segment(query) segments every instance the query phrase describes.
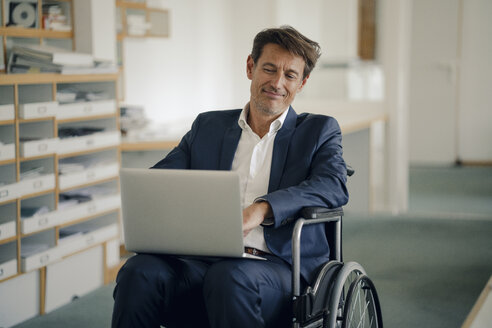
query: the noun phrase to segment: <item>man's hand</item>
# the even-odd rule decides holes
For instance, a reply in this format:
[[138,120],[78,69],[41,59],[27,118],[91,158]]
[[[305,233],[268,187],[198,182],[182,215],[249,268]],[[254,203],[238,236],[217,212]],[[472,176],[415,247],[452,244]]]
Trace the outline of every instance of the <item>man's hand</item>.
[[254,203],[247,207],[243,211],[243,236],[246,236],[250,231],[258,226],[263,222],[265,218],[269,218],[273,216],[273,212],[269,203],[264,201]]

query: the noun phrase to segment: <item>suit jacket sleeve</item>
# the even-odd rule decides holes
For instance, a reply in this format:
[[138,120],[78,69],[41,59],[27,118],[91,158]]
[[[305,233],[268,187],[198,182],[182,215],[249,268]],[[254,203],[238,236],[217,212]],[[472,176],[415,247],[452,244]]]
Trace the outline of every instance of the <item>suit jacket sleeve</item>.
[[[295,157],[295,152],[304,152],[307,147],[309,151],[307,163],[303,164],[303,158],[288,159],[284,171],[301,170],[303,165],[308,166],[306,178],[300,181],[290,181],[285,185],[281,185],[279,189],[261,197],[270,203],[274,216],[274,228],[282,226],[297,218],[302,208],[314,206],[336,208],[345,205],[348,201],[348,192],[346,186],[346,166],[342,156],[343,155],[341,143],[342,139],[340,128],[336,120],[327,116],[319,128],[315,129],[311,126],[306,129],[298,126],[296,133],[292,138],[289,153]],[[287,182],[292,174],[285,173],[282,179]],[[313,135],[317,135],[317,140],[313,141]],[[306,139],[301,141],[296,139]]]

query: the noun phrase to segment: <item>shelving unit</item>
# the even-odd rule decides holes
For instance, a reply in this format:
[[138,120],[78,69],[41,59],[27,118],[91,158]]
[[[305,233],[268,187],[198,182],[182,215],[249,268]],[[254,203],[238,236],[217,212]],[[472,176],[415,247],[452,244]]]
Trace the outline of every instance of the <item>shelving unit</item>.
[[[122,0],[115,0],[116,8],[117,50],[118,63],[120,70],[120,86],[124,86],[124,48],[124,40],[128,38],[168,38],[170,35],[170,13],[168,9],[155,8],[149,7],[145,0],[134,0],[130,1]],[[120,90],[120,100],[124,100],[124,91]]]
[[[50,311],[114,279],[120,265],[120,225],[121,219],[119,187],[119,170],[121,161],[118,98],[118,74],[71,75],[49,74],[5,74],[11,47],[16,44],[43,44],[73,50],[74,45],[73,16],[73,0],[0,0],[0,327],[8,327],[33,317]],[[55,15],[66,15],[67,26],[50,25],[57,30],[46,29],[48,14],[42,12],[43,5],[56,6]],[[17,17],[17,26],[12,26],[13,8],[22,3],[30,18],[31,6],[35,11],[34,22],[28,26],[18,26],[26,22]],[[86,100],[79,99],[81,95],[86,95]]]
[[[117,75],[76,75],[40,74],[8,75],[2,74],[0,79],[0,140],[3,145],[0,150],[0,191],[0,326],[6,326],[38,314],[42,314],[70,301],[73,296],[82,294],[111,280],[119,268],[120,199],[119,192],[120,141],[116,90]],[[68,89],[83,91],[105,91],[109,99],[65,105],[58,105],[58,95]],[[12,298],[28,302],[31,306],[18,308],[12,318],[5,319],[3,311],[7,311],[12,305]],[[90,128],[97,128],[97,132],[81,136],[65,137],[65,131]],[[78,272],[82,263],[66,266],[63,261],[74,262],[77,257],[84,258],[83,270],[96,280],[89,280]],[[52,275],[62,275],[71,283],[60,292],[58,282],[50,280]],[[13,291],[25,280],[29,280],[23,290],[22,294]],[[88,163],[93,164],[84,169],[79,167]],[[90,194],[87,188],[91,188],[92,197],[83,197]],[[26,310],[37,308],[36,313]],[[21,108],[28,109],[21,114]],[[31,214],[40,209],[39,214]],[[95,254],[91,258],[85,254]]]
[[[72,50],[74,46],[73,41],[74,36],[71,19],[73,12],[72,0],[26,0],[22,1],[10,0],[0,0],[0,73],[5,72],[7,66],[10,50],[13,44],[22,43],[46,44]],[[50,28],[43,23],[47,18],[40,9],[44,6],[53,5],[59,6],[61,13],[58,15],[66,17],[66,28],[53,26]],[[16,5],[22,5],[26,10],[30,5],[33,10],[18,11],[16,15],[13,15]],[[29,24],[31,17],[35,22],[27,27],[24,24]],[[13,16],[17,16],[17,21],[12,21]],[[29,15],[34,12],[34,16]]]
[[[117,14],[117,36],[119,41],[120,41],[127,37],[169,37],[169,11],[166,9],[154,8],[148,7],[145,1],[126,1],[116,0]],[[143,29],[144,25],[140,23],[148,23],[148,29]]]

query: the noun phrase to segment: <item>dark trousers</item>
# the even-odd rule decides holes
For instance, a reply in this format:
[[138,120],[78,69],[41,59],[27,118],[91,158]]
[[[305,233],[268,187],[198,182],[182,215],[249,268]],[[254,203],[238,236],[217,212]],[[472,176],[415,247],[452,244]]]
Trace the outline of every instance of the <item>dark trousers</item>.
[[112,327],[158,327],[163,324],[166,328],[177,327],[249,328],[260,327],[289,327],[291,322],[291,270],[289,265],[277,257],[268,255],[266,261],[247,259],[198,259],[149,254],[138,254],[127,261],[118,274],[114,295],[115,301],[112,320]]

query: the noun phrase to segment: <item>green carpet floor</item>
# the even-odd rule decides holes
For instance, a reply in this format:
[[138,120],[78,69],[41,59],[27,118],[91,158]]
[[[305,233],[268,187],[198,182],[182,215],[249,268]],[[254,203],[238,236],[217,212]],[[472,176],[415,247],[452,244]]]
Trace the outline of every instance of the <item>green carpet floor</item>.
[[409,176],[409,210],[410,214],[419,214],[426,215],[431,214],[446,217],[452,216],[457,217],[475,217],[483,216],[487,218],[492,216],[492,167],[412,167]]
[[385,327],[404,328],[416,327],[445,328],[460,327],[492,273],[492,220],[450,220],[434,219],[356,218],[347,217],[345,218],[344,235],[344,251],[345,261],[354,260],[362,264],[375,284],[381,299]]
[[[417,327],[442,328],[460,327],[492,273],[492,168],[428,168],[418,167],[410,170],[410,186],[409,213],[402,216],[365,216],[346,213],[343,230],[344,260],[361,262],[375,283],[381,300],[385,327],[394,328],[413,328]],[[103,287],[65,306],[46,315],[32,319],[16,326],[17,328],[100,327],[109,327],[112,308],[112,291],[114,284]]]

